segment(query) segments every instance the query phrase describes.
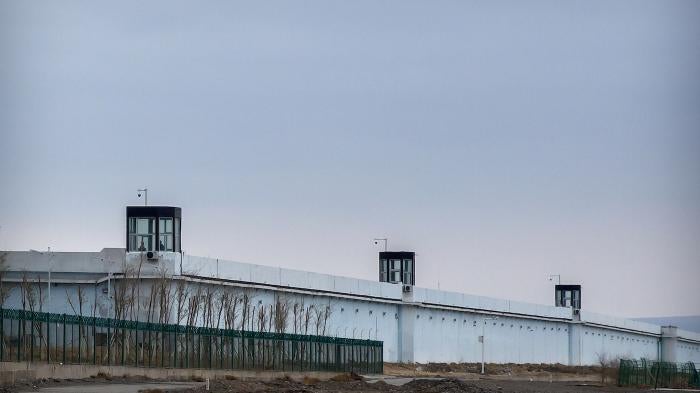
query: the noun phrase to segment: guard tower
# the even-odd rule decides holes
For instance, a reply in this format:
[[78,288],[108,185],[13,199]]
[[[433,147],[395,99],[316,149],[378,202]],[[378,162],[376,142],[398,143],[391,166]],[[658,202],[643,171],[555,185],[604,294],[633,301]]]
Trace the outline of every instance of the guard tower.
[[181,208],[166,206],[126,206],[126,235],[127,253],[145,253],[148,259],[157,258],[158,253],[173,252],[181,252]]
[[569,307],[575,310],[581,310],[581,285],[565,285],[559,284],[555,286],[555,307]]
[[380,282],[399,283],[406,285],[415,285],[415,252],[401,251],[385,251],[379,253],[379,278]]

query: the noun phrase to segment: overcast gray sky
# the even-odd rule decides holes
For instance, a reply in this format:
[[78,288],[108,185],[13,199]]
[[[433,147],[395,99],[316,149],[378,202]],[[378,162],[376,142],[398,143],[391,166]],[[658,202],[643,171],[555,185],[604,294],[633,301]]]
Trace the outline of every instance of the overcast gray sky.
[[91,250],[124,246],[124,205],[141,203],[134,190],[148,185],[150,204],[171,204],[183,207],[183,247],[192,254],[371,279],[377,278],[375,237],[390,237],[390,248],[417,251],[417,285],[546,304],[554,300],[548,274],[561,274],[564,282],[582,283],[584,309],[624,316],[700,314],[700,1],[450,1],[404,0],[196,2],[86,1],[42,2],[2,0],[0,8],[0,249]]

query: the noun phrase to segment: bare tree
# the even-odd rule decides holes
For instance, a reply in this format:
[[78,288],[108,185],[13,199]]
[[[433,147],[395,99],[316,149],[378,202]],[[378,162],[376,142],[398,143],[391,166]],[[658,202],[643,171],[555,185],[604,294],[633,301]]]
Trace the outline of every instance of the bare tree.
[[257,330],[261,332],[264,332],[266,327],[267,314],[267,310],[265,306],[261,305],[258,309],[257,316]]
[[240,326],[240,330],[244,331],[246,330],[246,326],[250,317],[251,313],[251,307],[252,299],[248,293],[244,292],[241,298],[241,313],[242,313]]
[[303,315],[305,308],[304,300],[303,298],[299,301],[295,302],[292,309],[293,317],[293,334],[301,334],[302,328]]
[[274,331],[278,333],[285,333],[287,329],[288,322],[290,309],[290,302],[286,299],[282,299],[278,296],[275,303],[274,312]]
[[22,276],[22,280],[20,285],[21,295],[21,301],[23,310],[27,310],[27,307],[29,307],[29,311],[35,311],[37,300],[37,296],[35,292],[33,283],[31,283],[28,277],[28,273],[25,271],[23,271]]
[[196,324],[199,313],[199,311],[201,304],[202,293],[202,289],[201,285],[198,285],[195,294],[189,298],[187,310],[187,326],[193,326]]
[[236,325],[236,321],[239,311],[240,311],[238,306],[241,302],[241,297],[230,292],[226,292],[222,300],[224,303],[224,325],[225,329],[235,329]]
[[605,352],[596,353],[597,360],[600,367],[601,375],[601,382],[606,383],[609,375],[613,371],[619,367],[619,357],[614,357]]
[[126,317],[132,315],[131,312],[134,300],[133,293],[134,289],[133,286],[137,284],[134,279],[136,275],[136,270],[135,268],[124,263],[123,267],[122,280],[113,280],[113,284],[111,284],[113,293],[112,296],[112,300],[114,311],[114,318],[120,320],[128,318]]
[[137,320],[140,312],[140,307],[141,303],[139,300],[141,297],[141,276],[143,264],[143,255],[141,255],[139,262],[137,266],[134,271],[134,274],[131,278],[130,282],[126,283],[130,289],[130,298],[132,299],[131,306],[129,311],[129,315],[131,320]]
[[6,301],[9,296],[11,288],[10,286],[5,284],[6,277],[8,270],[7,261],[6,256],[7,258],[7,253],[0,253],[0,307],[4,306]]
[[314,312],[314,316],[315,334],[318,335],[325,335],[327,324],[329,318],[331,313],[331,309],[329,305],[324,306],[316,306],[313,308]]
[[176,311],[175,322],[180,325],[185,317],[187,306],[187,298],[188,300],[190,290],[187,281],[182,279],[178,280],[176,285],[175,292]]

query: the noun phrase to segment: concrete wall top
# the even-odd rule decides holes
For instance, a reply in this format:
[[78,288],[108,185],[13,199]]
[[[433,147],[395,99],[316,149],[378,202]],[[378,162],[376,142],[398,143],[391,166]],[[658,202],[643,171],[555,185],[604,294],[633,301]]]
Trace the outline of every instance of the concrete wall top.
[[580,317],[581,321],[601,325],[625,329],[648,333],[659,335],[661,332],[661,327],[653,324],[605,315],[599,314],[584,310],[580,310]]
[[[402,300],[402,289],[401,285],[289,269],[244,263],[227,260],[185,255],[183,259],[183,274],[262,284],[306,289],[396,300]],[[548,318],[571,319],[571,310],[567,308],[540,305],[438,290],[414,287],[413,298],[415,302],[524,315]]]
[[473,309],[542,317],[548,318],[571,319],[571,310],[567,308],[549,306],[519,302],[487,297],[444,291],[414,287],[413,300],[418,302]]
[[[182,273],[187,274],[245,282],[344,294],[401,301],[402,297],[401,285],[267,266],[244,263],[220,259],[183,255],[182,260]],[[50,263],[52,272],[72,273],[103,274],[120,272],[126,259],[125,249],[115,248],[106,248],[98,252],[60,252],[6,251],[6,264],[9,272],[45,273]],[[494,298],[424,288],[414,287],[412,297],[415,302],[471,309],[547,318],[571,319],[571,310],[567,308],[525,303]],[[660,326],[581,310],[580,317],[583,322],[657,335],[661,332]],[[679,337],[689,340],[700,341],[700,333],[679,330]],[[171,255],[164,255],[161,265],[166,262],[177,272],[179,252],[176,259]]]
[[678,329],[677,331],[678,337],[686,339],[695,341],[700,342],[700,333],[684,330]]
[[99,252],[74,252],[20,251],[6,251],[6,263],[8,270],[12,271],[29,272],[47,272],[50,265],[51,271],[62,272],[85,273],[99,273],[116,272],[120,270],[125,259],[125,250],[116,248],[106,248]]
[[220,259],[191,256],[185,255],[183,259],[182,272],[186,274],[260,284],[307,289],[312,290],[395,300],[401,300],[402,294],[400,285],[372,281],[282,268],[244,263]]

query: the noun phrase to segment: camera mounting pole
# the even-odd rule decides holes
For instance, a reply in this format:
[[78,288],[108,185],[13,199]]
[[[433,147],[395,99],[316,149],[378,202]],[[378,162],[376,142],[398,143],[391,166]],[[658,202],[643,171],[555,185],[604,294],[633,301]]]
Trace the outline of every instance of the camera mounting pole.
[[384,243],[384,251],[386,252],[388,248],[388,238],[376,238],[372,240],[374,240],[374,244],[378,244],[379,241],[383,241]]
[[144,194],[144,206],[147,206],[148,198],[148,188],[146,187],[146,188],[137,190],[139,199],[141,196],[141,192],[145,193]]

